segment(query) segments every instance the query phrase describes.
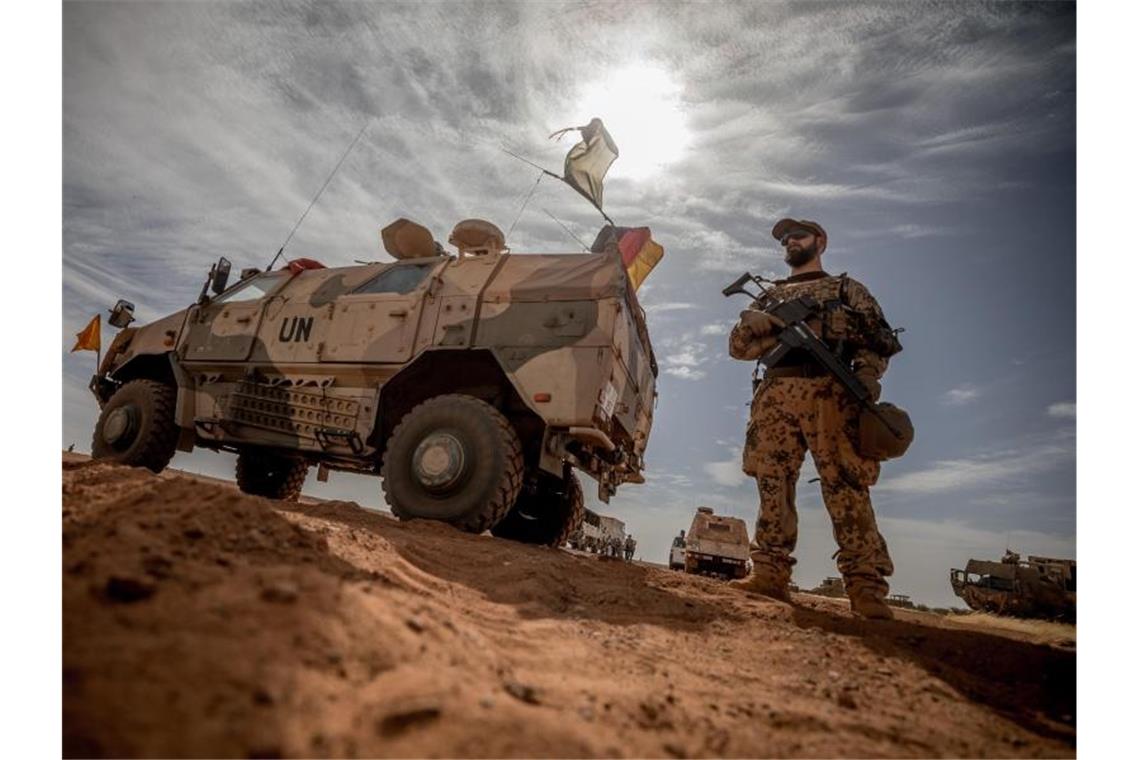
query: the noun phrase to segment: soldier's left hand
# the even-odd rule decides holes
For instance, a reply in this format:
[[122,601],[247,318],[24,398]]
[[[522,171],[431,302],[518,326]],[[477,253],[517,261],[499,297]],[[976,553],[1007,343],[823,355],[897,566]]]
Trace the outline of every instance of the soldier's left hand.
[[775,334],[779,330],[785,327],[785,323],[776,317],[756,309],[748,309],[741,312],[740,317],[741,322],[755,337],[762,337]]

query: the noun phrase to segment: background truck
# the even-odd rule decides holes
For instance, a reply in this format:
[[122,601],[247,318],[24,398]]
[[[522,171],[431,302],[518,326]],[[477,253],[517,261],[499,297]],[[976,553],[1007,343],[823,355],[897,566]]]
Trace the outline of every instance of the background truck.
[[680,534],[673,539],[670,549],[669,560],[669,568],[672,570],[684,570],[685,566],[685,534],[683,529]]
[[643,483],[643,456],[652,424],[657,370],[643,314],[616,245],[588,254],[513,254],[495,225],[476,219],[459,223],[448,240],[459,252],[449,256],[425,227],[399,219],[382,231],[383,246],[396,259],[330,269],[304,258],[272,271],[244,270],[239,283],[228,284],[230,265],[223,257],[211,271],[195,305],[140,327],[129,326],[134,306],[120,301],[108,321],[119,330],[90,385],[101,409],[91,445],[94,457],[162,471],[176,451],[200,447],[237,453],[236,483],[245,492],[278,499],[297,499],[309,467],[380,475],[386,502],[397,517],[442,520],[460,528],[532,543],[559,545],[582,521],[585,506],[576,470],[595,478],[603,502],[623,483]]
[[612,517],[599,514],[586,508],[583,520],[579,528],[570,535],[568,542],[572,548],[597,553],[605,553],[608,547],[613,547],[615,538],[618,542],[624,543],[625,535],[624,522]]
[[689,573],[714,575],[730,578],[743,578],[748,574],[749,551],[749,539],[745,522],[739,518],[715,515],[711,507],[701,506],[697,510],[686,539],[685,554],[685,571]]

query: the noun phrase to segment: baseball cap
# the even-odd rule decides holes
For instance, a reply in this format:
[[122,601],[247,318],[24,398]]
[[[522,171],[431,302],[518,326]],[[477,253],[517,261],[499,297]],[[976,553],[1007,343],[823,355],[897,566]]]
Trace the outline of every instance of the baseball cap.
[[790,218],[785,218],[778,221],[772,229],[772,235],[777,240],[781,240],[790,231],[797,228],[802,228],[813,232],[825,241],[827,238],[827,233],[818,223],[808,220],[798,220]]

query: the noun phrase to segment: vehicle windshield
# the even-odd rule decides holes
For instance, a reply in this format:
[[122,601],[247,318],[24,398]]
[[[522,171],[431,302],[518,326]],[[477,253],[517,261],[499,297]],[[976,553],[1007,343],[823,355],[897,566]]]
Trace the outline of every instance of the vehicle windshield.
[[259,300],[277,287],[280,282],[291,274],[287,271],[282,270],[257,275],[214,299],[215,304],[236,301],[246,301]]

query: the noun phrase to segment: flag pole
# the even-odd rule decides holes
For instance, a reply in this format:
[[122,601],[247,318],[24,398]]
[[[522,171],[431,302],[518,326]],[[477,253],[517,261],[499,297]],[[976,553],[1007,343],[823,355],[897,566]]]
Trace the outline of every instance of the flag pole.
[[563,177],[539,165],[500,146],[501,151],[541,171],[545,174],[564,182]]
[[[577,192],[581,193],[563,177],[505,148],[500,146],[501,151],[525,163],[562,182]],[[603,211],[601,207],[592,200],[590,200],[591,205],[595,207],[603,217],[611,226],[616,227],[614,221]]]

